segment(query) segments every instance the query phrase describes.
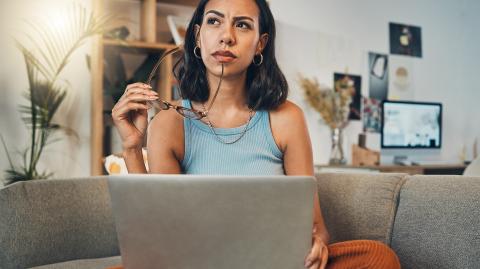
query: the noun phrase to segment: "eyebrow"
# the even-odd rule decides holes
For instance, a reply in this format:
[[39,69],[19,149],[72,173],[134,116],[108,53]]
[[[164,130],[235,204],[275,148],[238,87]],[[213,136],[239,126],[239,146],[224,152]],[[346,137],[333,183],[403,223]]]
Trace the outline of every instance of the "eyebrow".
[[[249,20],[253,22],[254,22],[253,18],[246,16],[238,16],[233,18],[234,21],[243,20]],[[214,10],[210,10],[205,13],[205,15],[212,13],[222,18],[226,17],[225,16],[224,14],[218,11]]]

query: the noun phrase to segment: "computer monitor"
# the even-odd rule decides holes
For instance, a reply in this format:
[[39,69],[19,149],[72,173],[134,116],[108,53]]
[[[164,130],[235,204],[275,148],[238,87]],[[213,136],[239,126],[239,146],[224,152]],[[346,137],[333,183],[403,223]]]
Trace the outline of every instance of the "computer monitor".
[[382,117],[381,140],[381,145],[382,149],[387,149],[391,148],[400,149],[437,149],[441,148],[442,140],[442,103],[399,101],[384,101],[382,104]]

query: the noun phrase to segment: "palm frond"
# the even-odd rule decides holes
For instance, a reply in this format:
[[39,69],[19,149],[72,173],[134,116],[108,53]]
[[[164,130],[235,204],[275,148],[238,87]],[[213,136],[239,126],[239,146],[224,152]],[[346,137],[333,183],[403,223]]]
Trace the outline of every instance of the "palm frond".
[[54,81],[66,66],[72,53],[84,43],[86,39],[97,34],[101,34],[105,31],[109,21],[115,16],[113,15],[95,16],[84,7],[79,4],[74,4],[63,13],[59,15],[65,23],[63,31],[50,21],[45,22],[36,20],[27,22],[28,26],[32,28],[36,34],[26,34],[27,39],[32,43],[37,44],[34,59],[32,59],[34,66],[40,70],[47,80]]
[[51,21],[42,22],[37,20],[27,21],[27,25],[33,30],[33,34],[25,34],[28,41],[36,46],[30,50],[15,38],[16,45],[23,55],[26,66],[29,85],[28,89],[23,95],[29,104],[20,104],[19,109],[22,119],[31,132],[30,146],[22,154],[23,165],[19,167],[14,166],[2,137],[2,141],[10,163],[10,167],[7,171],[7,182],[11,183],[16,181],[50,177],[54,173],[38,172],[36,167],[45,146],[56,141],[49,139],[54,133],[63,129],[67,135],[76,134],[72,129],[52,122],[54,116],[66,97],[69,84],[58,86],[59,76],[69,62],[70,57],[89,37],[105,32],[105,27],[114,16],[110,15],[98,17],[89,12],[79,4],[75,4],[62,14],[66,23],[64,31],[59,30]]
[[12,169],[9,169],[5,170],[5,178],[4,182],[6,186],[7,185],[17,182],[21,181],[28,180],[28,175],[24,172],[26,171],[20,171]]

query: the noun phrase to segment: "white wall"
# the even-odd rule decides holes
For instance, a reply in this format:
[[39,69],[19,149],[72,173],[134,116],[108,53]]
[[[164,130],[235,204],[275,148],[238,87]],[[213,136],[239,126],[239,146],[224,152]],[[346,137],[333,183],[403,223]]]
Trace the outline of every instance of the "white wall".
[[[480,113],[480,87],[477,78],[480,67],[480,52],[477,48],[480,42],[479,17],[475,15],[480,11],[480,2],[473,0],[446,1],[424,0],[387,1],[381,0],[356,1],[352,0],[299,0],[295,1],[271,0],[271,8],[278,22],[279,34],[279,61],[289,80],[291,89],[291,99],[300,104],[305,110],[314,148],[315,163],[327,163],[330,145],[328,129],[320,124],[319,117],[304,101],[294,76],[298,70],[307,75],[316,76],[324,83],[330,84],[332,74],[326,70],[344,71],[346,61],[350,64],[350,72],[364,74],[367,51],[388,53],[388,22],[397,22],[422,26],[423,58],[414,61],[415,79],[415,100],[438,101],[444,103],[444,148],[428,158],[435,160],[458,161],[458,155],[464,143],[468,146],[468,155],[471,156],[471,145],[475,137],[480,138],[480,124],[477,118]],[[17,111],[18,104],[23,101],[21,94],[27,87],[27,77],[22,57],[5,33],[18,34],[27,29],[21,20],[33,16],[40,17],[50,10],[66,5],[71,1],[51,0],[40,0],[36,1],[21,0],[17,1],[2,1],[0,5],[0,108],[0,132],[12,149],[23,149],[27,144],[27,133]],[[73,57],[63,77],[71,82],[72,88],[64,105],[59,113],[57,120],[76,130],[80,139],[68,138],[47,148],[41,167],[47,167],[59,177],[68,176],[85,176],[90,174],[89,156],[90,126],[90,76],[85,64],[85,55],[91,52],[87,43]],[[357,122],[348,127],[346,136],[347,156],[350,143],[355,142],[357,134],[361,129],[361,124]],[[9,166],[4,151],[0,148],[0,167],[2,171]],[[298,51],[291,51],[290,44],[306,48]],[[320,52],[323,47],[335,53],[331,55]],[[364,91],[368,86],[366,76],[362,76]],[[316,50],[320,59],[306,52]],[[78,1],[89,7],[90,0]],[[326,44],[322,39],[331,42]],[[296,33],[295,39],[291,33]]]
[[[447,1],[426,0],[418,1],[413,0],[399,1],[370,0],[366,1],[326,0],[319,1],[307,0],[287,1],[273,0],[270,5],[278,23],[279,49],[279,61],[289,80],[291,91],[291,99],[300,104],[306,113],[314,149],[314,159],[316,163],[328,163],[330,141],[328,129],[320,123],[318,114],[306,104],[294,75],[298,71],[310,76],[316,76],[320,82],[331,86],[333,71],[343,71],[347,63],[350,72],[362,75],[362,93],[368,96],[368,76],[366,76],[366,54],[370,51],[384,53],[389,53],[388,22],[394,22],[414,25],[422,27],[422,39],[423,59],[413,59],[414,80],[415,90],[414,99],[420,101],[433,101],[442,102],[444,106],[443,130],[443,146],[441,150],[420,155],[417,160],[426,161],[459,162],[459,154],[465,144],[467,147],[467,159],[471,159],[474,137],[480,138],[480,121],[476,119],[480,112],[480,84],[476,81],[480,67],[480,53],[477,48],[480,37],[480,18],[476,15],[480,10],[480,2],[475,0]],[[361,130],[361,122],[352,122],[347,129],[345,149],[350,159],[350,145],[357,142],[357,135]],[[333,56],[316,52],[312,46],[327,48]],[[326,39],[329,45],[322,44]]]

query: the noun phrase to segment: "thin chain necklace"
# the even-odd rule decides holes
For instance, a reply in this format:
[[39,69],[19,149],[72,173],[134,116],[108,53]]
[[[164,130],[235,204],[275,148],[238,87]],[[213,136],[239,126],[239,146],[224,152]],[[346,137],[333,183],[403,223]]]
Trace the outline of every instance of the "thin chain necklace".
[[206,108],[204,104],[202,104],[202,106],[204,110],[205,118],[210,129],[215,136],[218,141],[224,144],[233,144],[240,140],[245,134],[248,129],[248,127],[253,116],[253,111],[251,108],[249,114],[249,118],[245,125],[245,127],[243,131],[240,136],[236,139],[232,141],[226,141],[219,136],[216,132],[208,116],[210,110],[218,94],[221,84],[223,78],[224,70],[224,66],[222,63],[222,67],[221,74],[218,86],[214,96],[208,110]]
[[[208,117],[208,113],[206,114],[205,119],[207,120],[207,124],[215,136],[218,141],[224,144],[233,144],[240,140],[245,134],[253,117],[254,114],[252,109],[251,111],[250,109],[249,118],[245,125],[244,129],[239,137],[232,141],[226,141],[217,134],[211,122]],[[205,110],[205,107],[203,103],[202,105]]]

